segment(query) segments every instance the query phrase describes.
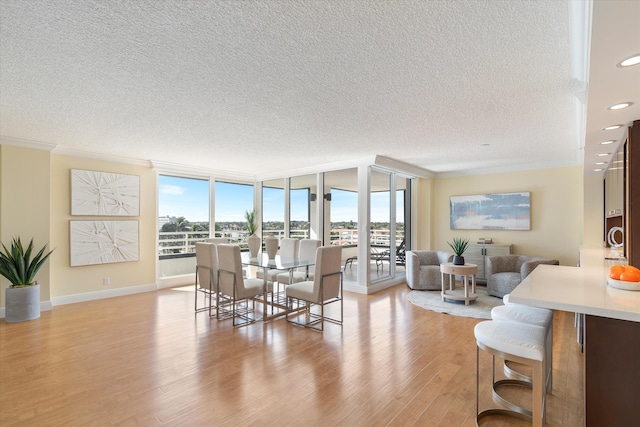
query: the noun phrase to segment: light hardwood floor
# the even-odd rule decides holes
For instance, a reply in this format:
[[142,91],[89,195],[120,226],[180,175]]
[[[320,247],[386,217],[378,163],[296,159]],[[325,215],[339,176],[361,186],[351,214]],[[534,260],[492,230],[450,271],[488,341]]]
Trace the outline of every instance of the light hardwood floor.
[[[9,325],[0,319],[0,426],[198,426],[202,425],[319,426],[471,426],[475,425],[476,355],[473,328],[479,320],[434,313],[409,304],[405,284],[371,295],[345,293],[345,318],[343,327],[328,323],[323,334],[291,325],[281,319],[234,329],[229,321],[215,321],[205,313],[193,314],[193,287],[176,288],[122,297],[55,307],[37,320]],[[548,398],[547,426],[580,426],[584,424],[583,384],[582,380],[583,358],[575,337],[572,314],[556,312],[554,328],[554,390]],[[490,356],[481,353],[481,379],[490,377]],[[489,425],[529,425],[520,421],[503,421]],[[490,392],[484,390],[481,405],[491,404]]]

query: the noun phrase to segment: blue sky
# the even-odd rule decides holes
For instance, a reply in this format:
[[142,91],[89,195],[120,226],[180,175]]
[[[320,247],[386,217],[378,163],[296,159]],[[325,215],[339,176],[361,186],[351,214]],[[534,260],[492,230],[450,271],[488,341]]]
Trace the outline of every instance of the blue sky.
[[[159,181],[159,216],[183,216],[189,221],[194,222],[209,221],[209,181],[203,180],[174,177],[161,175]],[[216,182],[215,194],[216,198],[216,221],[222,222],[233,221],[244,221],[244,212],[253,208],[253,186],[232,184],[221,182]],[[352,192],[336,190],[332,190],[331,215],[331,221],[352,221],[357,222],[357,194]],[[282,220],[284,216],[284,196],[282,190],[266,188],[263,195],[263,204],[265,208],[264,217],[265,221],[274,220]],[[388,193],[373,193],[372,198],[372,207],[371,217],[373,222],[388,222],[389,218],[388,209],[389,197]],[[308,216],[306,200],[307,200],[307,190],[292,191],[291,200],[292,211],[291,220],[306,220]],[[402,212],[401,200],[400,202],[399,212]]]

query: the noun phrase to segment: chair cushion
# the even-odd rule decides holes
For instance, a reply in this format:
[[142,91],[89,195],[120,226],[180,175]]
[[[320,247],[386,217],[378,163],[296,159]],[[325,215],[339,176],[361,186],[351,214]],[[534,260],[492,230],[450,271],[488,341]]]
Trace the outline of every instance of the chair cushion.
[[492,320],[499,321],[513,321],[540,326],[546,328],[552,327],[553,315],[553,311],[547,309],[534,307],[518,304],[510,304],[508,305],[496,306],[491,311]]
[[[282,273],[286,272],[286,270],[269,269],[268,271],[267,269],[267,280],[270,281],[277,281],[277,276]],[[256,277],[260,279],[264,279],[264,269],[260,268],[256,271]]]
[[507,354],[528,359],[540,361],[544,360],[546,331],[544,327],[509,321],[484,321],[477,324],[474,329],[474,333],[477,343],[484,345]]
[[251,298],[261,294],[264,290],[264,282],[262,279],[252,278],[240,279],[244,281],[244,287],[237,290],[238,294],[236,295],[236,299],[240,299]]
[[418,285],[415,289],[436,290],[441,290],[442,279],[439,265],[421,265],[419,271],[419,280]]
[[[300,271],[294,271],[293,273],[292,282],[290,283],[290,277],[289,273],[279,273],[277,276],[277,282],[285,284],[289,284],[296,283],[301,282],[307,280],[307,276],[306,272]],[[312,273],[309,274],[312,276]]]
[[314,281],[305,281],[290,285],[286,287],[286,293],[287,297],[290,297],[304,300],[319,303],[319,301],[313,301],[313,289]]

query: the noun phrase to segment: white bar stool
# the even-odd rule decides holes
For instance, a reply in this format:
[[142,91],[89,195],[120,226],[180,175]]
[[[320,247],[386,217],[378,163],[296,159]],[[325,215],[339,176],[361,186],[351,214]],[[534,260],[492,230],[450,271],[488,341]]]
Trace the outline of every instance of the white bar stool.
[[[546,332],[543,327],[510,321],[495,321],[491,320],[478,323],[474,329],[477,347],[476,374],[476,420],[477,424],[484,417],[495,415],[504,415],[532,421],[534,427],[543,426],[545,419],[545,403],[546,399],[545,386],[545,340]],[[530,366],[532,370],[532,407],[531,411],[504,401],[505,406],[510,409],[491,408],[480,411],[479,405],[480,383],[479,354],[480,349],[492,354],[492,390],[495,383],[495,356],[508,360]]]
[[[545,379],[546,389],[549,394],[552,390],[552,371],[553,349],[553,310],[528,306],[520,304],[510,303],[507,298],[506,305],[494,307],[491,312],[492,320],[499,321],[512,321],[544,327],[546,332],[545,340],[546,356],[545,354],[546,363],[545,370],[546,374]],[[504,369],[506,374],[511,377],[526,382],[531,383],[531,377],[522,374],[514,370],[509,365],[505,359]],[[509,383],[505,381],[500,384]]]

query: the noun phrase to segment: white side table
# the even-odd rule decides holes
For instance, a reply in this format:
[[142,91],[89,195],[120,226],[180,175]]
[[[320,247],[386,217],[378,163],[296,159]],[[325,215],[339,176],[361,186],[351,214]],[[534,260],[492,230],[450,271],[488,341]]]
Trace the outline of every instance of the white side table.
[[[476,276],[478,268],[476,264],[455,265],[452,263],[443,263],[440,265],[442,284],[442,290],[441,295],[444,302],[446,298],[465,301],[465,305],[469,305],[470,301],[477,300],[476,285]],[[464,291],[455,289],[455,275],[459,275],[463,277]],[[445,284],[445,275],[449,274],[449,290]],[[469,281],[471,284],[471,289],[469,289]]]

